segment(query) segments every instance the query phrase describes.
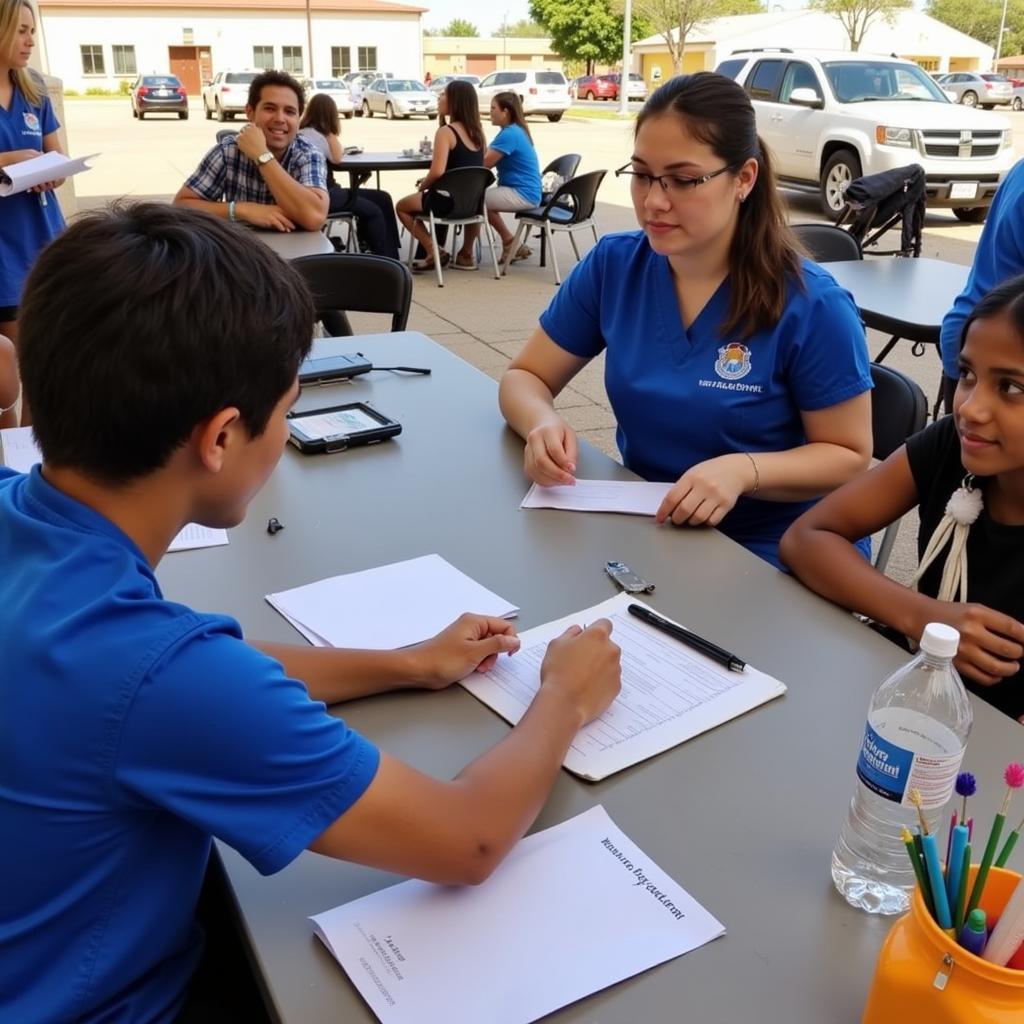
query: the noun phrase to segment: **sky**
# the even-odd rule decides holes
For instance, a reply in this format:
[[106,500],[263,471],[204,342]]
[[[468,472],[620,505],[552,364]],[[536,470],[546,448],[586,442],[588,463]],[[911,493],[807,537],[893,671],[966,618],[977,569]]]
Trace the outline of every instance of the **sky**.
[[476,26],[481,36],[488,36],[503,22],[506,10],[509,24],[529,17],[528,0],[487,0],[479,4],[467,4],[466,0],[407,0],[414,5],[429,8],[429,12],[423,15],[422,24],[430,29],[444,27],[454,18],[465,18]]

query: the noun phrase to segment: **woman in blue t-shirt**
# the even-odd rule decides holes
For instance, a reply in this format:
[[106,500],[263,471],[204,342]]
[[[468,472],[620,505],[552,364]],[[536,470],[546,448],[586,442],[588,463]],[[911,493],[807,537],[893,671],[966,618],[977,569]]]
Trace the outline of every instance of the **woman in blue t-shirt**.
[[[60,148],[57,132],[59,126],[42,83],[28,68],[36,27],[35,11],[27,0],[0,0],[0,167],[18,163]],[[36,186],[29,191],[0,199],[0,334],[8,336],[17,344],[17,309],[24,281],[40,250],[64,228],[64,221],[52,191],[62,183],[55,181]],[[28,422],[27,410],[23,409],[23,424]]]
[[640,231],[605,236],[574,270],[542,316],[540,325],[502,378],[499,401],[507,422],[526,440],[525,469],[541,485],[573,484],[577,457],[576,433],[554,409],[554,398],[592,358],[606,350],[605,385],[617,422],[617,441],[626,466],[648,480],[673,482],[655,517],[679,525],[714,526],[777,566],[778,542],[788,525],[814,500],[866,469],[872,448],[869,363],[860,316],[849,294],[822,268],[802,258],[776,190],[769,154],[758,138],[750,99],[736,82],[714,73],[676,77],[652,95],[637,120],[632,160],[616,173],[627,176]]
[[[489,224],[499,235],[503,244],[502,263],[508,257],[515,237],[505,224],[500,212],[516,212],[537,206],[541,202],[542,188],[539,162],[518,96],[510,92],[494,95],[490,107],[490,122],[501,129],[490,144],[484,156],[484,166],[497,170],[497,185],[486,192],[486,204]],[[471,261],[478,230],[476,226],[468,227],[457,261]],[[528,247],[521,246],[511,257],[512,262],[528,258],[532,253]]]

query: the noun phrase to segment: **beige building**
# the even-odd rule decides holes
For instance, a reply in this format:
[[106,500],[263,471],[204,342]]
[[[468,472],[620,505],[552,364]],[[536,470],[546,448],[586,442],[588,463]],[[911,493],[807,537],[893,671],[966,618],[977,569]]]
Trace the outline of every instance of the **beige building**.
[[534,38],[428,37],[423,38],[423,71],[435,77],[444,74],[473,74],[481,77],[496,70],[532,68],[563,70],[562,57],[552,52],[550,39]]
[[38,0],[42,28],[37,34],[42,69],[64,81],[65,89],[83,92],[91,87],[115,90],[141,73],[176,73],[191,94],[197,95],[202,82],[222,70],[279,68],[298,75],[337,76],[352,70],[385,70],[399,76],[420,78],[423,69],[421,16],[427,8],[383,0],[311,0],[311,17],[307,25],[305,0],[117,0]]
[[[849,50],[848,37],[838,18],[817,11],[793,10],[719,18],[709,22],[687,38],[682,73],[712,70],[734,50],[763,48],[816,49]],[[870,25],[861,48],[866,53],[896,54],[914,61],[928,71],[937,72],[984,70],[991,68],[994,52],[992,48],[918,11],[898,12],[891,25],[880,18]],[[636,43],[632,50],[649,89],[675,73],[667,45],[661,36],[653,36]]]
[[1003,58],[996,62],[997,71],[1012,79],[1024,79],[1024,55],[1016,55]]

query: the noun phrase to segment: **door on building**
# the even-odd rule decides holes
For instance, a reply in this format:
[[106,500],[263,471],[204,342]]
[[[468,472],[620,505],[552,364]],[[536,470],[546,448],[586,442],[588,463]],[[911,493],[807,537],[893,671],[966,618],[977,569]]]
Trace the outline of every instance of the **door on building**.
[[210,47],[186,46],[170,46],[168,50],[169,54],[169,71],[177,76],[188,93],[194,95],[200,95],[202,83],[212,78],[212,65]]

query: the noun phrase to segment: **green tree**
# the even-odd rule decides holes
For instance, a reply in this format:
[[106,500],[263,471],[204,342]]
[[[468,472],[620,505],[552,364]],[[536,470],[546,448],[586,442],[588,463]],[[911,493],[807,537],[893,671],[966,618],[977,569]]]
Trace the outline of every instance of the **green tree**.
[[694,31],[715,18],[737,14],[760,13],[765,9],[760,0],[634,0],[634,10],[650,25],[650,30],[663,38],[669,51],[675,75],[681,72],[687,39]]
[[523,38],[542,38],[547,37],[548,31],[544,26],[530,19],[521,19],[513,23],[499,25],[494,34],[496,37]]
[[478,37],[479,33],[477,27],[466,19],[458,18],[454,18],[441,30],[440,35],[448,37]]
[[[1001,0],[930,0],[926,11],[930,16],[971,37],[993,47],[997,47],[1002,10]],[[1024,51],[1024,0],[1009,0],[1000,56],[1016,55]]]
[[[621,60],[624,15],[614,11],[611,0],[530,0],[529,10],[532,19],[545,27],[552,41],[552,48],[567,61],[581,61],[586,63],[588,74],[593,71],[595,63],[616,64]],[[642,18],[634,17],[632,21],[632,39],[640,38],[649,33],[649,26]]]
[[909,9],[912,5],[912,0],[810,0],[810,8],[836,17],[841,23],[848,36],[851,50],[858,51],[869,26],[879,18],[891,24],[899,11]]

